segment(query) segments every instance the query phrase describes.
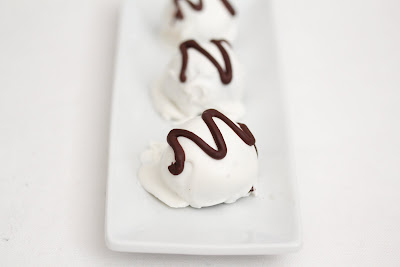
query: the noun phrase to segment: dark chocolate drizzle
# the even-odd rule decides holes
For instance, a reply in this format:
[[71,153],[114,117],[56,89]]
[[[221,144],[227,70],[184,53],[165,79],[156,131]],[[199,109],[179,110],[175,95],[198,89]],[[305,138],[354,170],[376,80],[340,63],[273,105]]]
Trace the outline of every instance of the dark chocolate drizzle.
[[212,55],[203,48],[194,40],[189,40],[182,43],[179,47],[182,55],[182,63],[180,75],[180,81],[185,83],[186,79],[186,71],[188,63],[188,49],[191,48],[195,49],[205,56],[206,58],[210,60],[212,64],[216,67],[219,73],[222,84],[229,84],[232,80],[232,67],[229,55],[224,47],[223,48],[222,42],[225,42],[229,44],[226,40],[211,40],[211,42],[217,46],[223,57],[225,65],[225,71]]
[[[191,0],[183,0],[185,1],[189,4],[191,8],[197,11],[201,11],[203,8],[203,2],[202,0],[198,0],[198,4],[194,4]],[[176,9],[175,18],[179,20],[182,20],[184,17],[181,9],[179,4],[180,0],[174,0],[174,5],[175,3]],[[235,16],[236,14],[235,10],[234,9],[228,0],[220,0],[232,16]]]
[[179,137],[185,137],[191,140],[201,148],[206,154],[215,159],[219,160],[224,158],[227,153],[227,147],[223,137],[218,127],[214,121],[213,117],[219,118],[233,130],[247,145],[251,146],[255,145],[255,139],[251,132],[245,124],[238,123],[239,127],[223,114],[214,109],[208,109],[202,113],[202,118],[208,127],[212,135],[218,150],[214,149],[198,136],[192,132],[182,129],[174,129],[170,131],[167,137],[167,142],[172,148],[175,154],[175,163],[172,163],[168,168],[171,174],[178,175],[183,172],[185,160],[185,153],[177,138]]

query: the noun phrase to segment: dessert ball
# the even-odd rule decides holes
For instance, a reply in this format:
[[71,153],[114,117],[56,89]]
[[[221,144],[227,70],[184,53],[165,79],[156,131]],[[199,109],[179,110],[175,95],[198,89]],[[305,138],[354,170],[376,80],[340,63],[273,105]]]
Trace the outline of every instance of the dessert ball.
[[208,40],[215,38],[223,38],[233,42],[236,35],[237,28],[236,25],[236,12],[231,3],[227,0],[170,0],[170,2],[166,14],[168,22],[166,32],[170,39],[176,42],[189,39]]
[[183,121],[199,115],[206,109],[213,108],[219,110],[234,120],[240,119],[245,114],[245,109],[242,102],[244,87],[244,71],[229,43],[224,40],[213,40],[205,42],[198,42],[194,40],[189,40],[180,44],[178,53],[174,55],[164,74],[153,88],[152,93],[153,101],[156,109],[165,119],[177,121]]
[[142,155],[142,165],[139,172],[139,179],[145,189],[166,204],[174,208],[190,206],[197,208],[211,206],[222,203],[231,203],[242,197],[248,196],[256,191],[258,174],[258,156],[255,144],[255,139],[251,132],[246,125],[233,122],[217,110],[211,109],[205,111],[202,115],[188,121],[178,128],[171,130],[167,137],[167,144],[154,146]]

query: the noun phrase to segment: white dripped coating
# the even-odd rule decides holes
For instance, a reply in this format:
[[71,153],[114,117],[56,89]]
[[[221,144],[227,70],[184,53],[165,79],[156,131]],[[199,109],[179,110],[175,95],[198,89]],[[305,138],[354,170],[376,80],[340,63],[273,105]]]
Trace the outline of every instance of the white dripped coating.
[[[181,10],[184,17],[183,19],[175,19],[176,8],[173,0],[169,0],[169,5],[166,11],[166,29],[164,29],[165,33],[173,43],[178,43],[185,40],[190,39],[202,40],[207,41],[211,39],[225,39],[232,42],[236,38],[237,32],[236,17],[231,15],[231,14],[225,6],[220,0],[203,0],[203,9],[199,11],[195,10],[185,1],[180,1],[179,4]],[[199,3],[195,0],[191,0],[196,4]]]
[[[171,163],[175,162],[174,153],[171,147],[165,143],[151,145],[149,149],[142,154],[142,163],[139,173],[140,182],[145,189],[170,207],[178,208],[190,205],[196,208],[211,206],[222,203],[231,203],[242,197],[248,196],[251,188],[257,189],[258,163],[257,154],[254,146],[249,146],[228,126],[218,118],[214,119],[222,134],[226,143],[228,152],[225,158],[218,160],[211,158],[192,141],[183,137],[177,138],[185,151],[185,166],[183,172],[178,175],[172,175],[167,168]],[[216,145],[206,123],[198,116],[179,127],[193,132],[215,149]]]
[[[245,109],[242,101],[244,90],[244,71],[235,54],[228,43],[222,42],[223,47],[225,48],[230,57],[232,68],[232,81],[228,84],[223,84],[217,69],[210,60],[198,51],[192,48],[188,49],[188,64],[186,70],[186,76],[187,78],[185,82],[180,82],[180,75],[182,63],[182,56],[180,50],[175,54],[167,67],[166,71],[159,81],[152,87],[152,97],[154,105],[157,110],[165,119],[175,121],[181,122],[194,117],[202,113],[206,109],[213,108],[218,110],[235,120],[240,120],[245,113]],[[225,69],[225,63],[221,52],[215,44],[208,41],[198,43],[213,56],[223,69]]]
[[141,157],[142,165],[140,169],[138,174],[141,185],[150,193],[155,196],[160,200],[170,206],[170,207],[179,208],[188,206],[189,204],[178,196],[175,192],[170,190],[165,184],[161,178],[161,172],[160,163],[161,157],[163,153],[168,146],[166,142],[164,143],[152,143],[146,151],[142,153]]

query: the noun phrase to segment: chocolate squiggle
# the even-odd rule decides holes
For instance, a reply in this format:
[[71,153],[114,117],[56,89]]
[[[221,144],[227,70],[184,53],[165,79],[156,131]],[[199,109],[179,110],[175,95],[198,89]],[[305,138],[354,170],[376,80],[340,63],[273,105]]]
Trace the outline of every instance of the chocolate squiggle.
[[222,42],[230,43],[224,40],[210,40],[217,46],[221,53],[223,57],[225,65],[225,71],[212,55],[203,48],[194,40],[189,40],[184,42],[180,45],[180,49],[182,56],[182,63],[180,75],[180,81],[185,83],[186,79],[186,71],[188,63],[188,49],[191,48],[195,49],[205,56],[206,58],[210,60],[212,64],[216,67],[220,75],[221,82],[224,84],[229,84],[232,80],[233,75],[232,72],[232,67],[229,55],[224,47],[223,48]]
[[214,121],[213,117],[219,118],[226,124],[249,146],[255,146],[255,139],[251,132],[245,124],[239,123],[239,127],[223,114],[214,109],[209,109],[203,112],[202,117],[203,121],[205,122],[211,133],[217,147],[217,151],[198,136],[192,132],[182,129],[174,129],[170,131],[167,137],[167,142],[172,148],[175,154],[175,163],[172,163],[168,168],[171,174],[178,175],[183,172],[185,160],[185,153],[177,138],[180,137],[185,137],[191,140],[201,148],[206,154],[215,159],[223,159],[227,153],[227,147],[223,137],[218,127]]
[[[181,20],[184,18],[179,3],[180,0],[174,0],[174,5],[175,3],[176,9],[175,18],[179,20]],[[203,1],[201,0],[199,0],[199,3],[197,4],[192,3],[190,0],[185,0],[190,6],[192,8],[197,11],[201,11],[203,8]],[[235,16],[236,13],[233,7],[232,6],[228,1],[229,0],[220,0],[232,16]]]

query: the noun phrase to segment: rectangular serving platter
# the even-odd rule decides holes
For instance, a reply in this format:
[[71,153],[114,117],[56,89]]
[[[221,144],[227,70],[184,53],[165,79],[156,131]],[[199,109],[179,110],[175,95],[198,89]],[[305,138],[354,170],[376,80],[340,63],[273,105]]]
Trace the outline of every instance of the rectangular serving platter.
[[244,198],[233,204],[223,204],[208,208],[198,209],[191,208],[175,209],[169,208],[144,190],[138,181],[137,174],[140,164],[140,155],[151,141],[164,141],[172,125],[161,118],[153,108],[150,96],[150,86],[161,74],[172,55],[177,52],[176,48],[165,45],[160,37],[161,17],[166,1],[161,0],[141,1],[130,0],[125,3],[122,9],[116,57],[115,78],[113,92],[106,205],[105,232],[106,244],[111,250],[130,252],[210,255],[239,255],[278,254],[296,251],[301,247],[301,236],[297,187],[291,164],[287,133],[285,127],[285,112],[279,83],[273,31],[269,1],[248,0],[244,1],[233,1],[239,14],[239,37],[233,46],[247,71],[246,104],[248,112],[242,121],[248,125],[256,138],[260,164],[260,177],[257,197]]

